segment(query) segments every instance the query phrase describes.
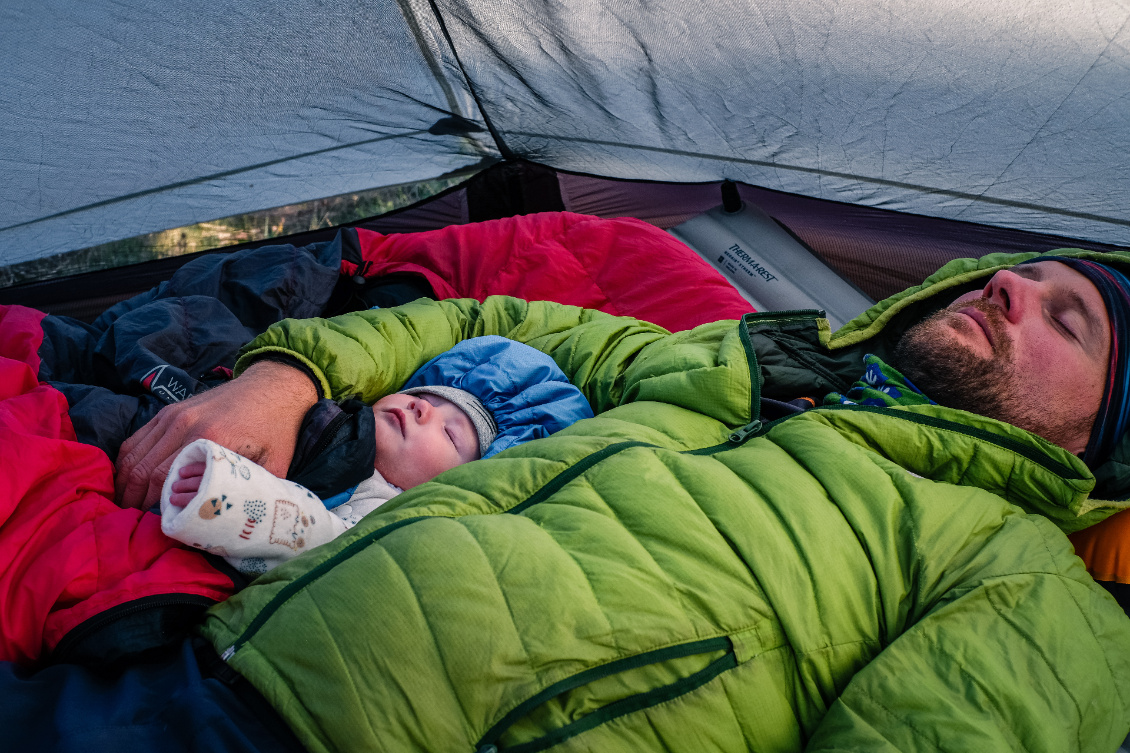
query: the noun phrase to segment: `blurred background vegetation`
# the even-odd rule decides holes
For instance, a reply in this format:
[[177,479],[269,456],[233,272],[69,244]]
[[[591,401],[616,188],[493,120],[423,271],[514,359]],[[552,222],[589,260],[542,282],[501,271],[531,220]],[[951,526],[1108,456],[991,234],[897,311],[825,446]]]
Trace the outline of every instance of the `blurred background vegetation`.
[[41,259],[0,267],[0,288],[28,282],[43,280],[213,249],[358,221],[416,203],[465,181],[472,172],[439,179],[385,187],[240,215],[158,232],[73,251]]

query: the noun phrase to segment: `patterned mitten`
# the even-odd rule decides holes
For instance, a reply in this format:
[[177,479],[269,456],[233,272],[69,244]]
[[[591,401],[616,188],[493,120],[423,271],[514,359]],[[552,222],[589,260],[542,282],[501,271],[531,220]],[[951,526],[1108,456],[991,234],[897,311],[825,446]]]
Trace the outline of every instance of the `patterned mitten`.
[[[175,459],[164,486],[161,499],[162,529],[170,538],[223,557],[241,572],[258,574],[334,538],[347,529],[341,519],[326,510],[320,499],[298,484],[275,476],[257,464],[209,440],[199,439],[185,447]],[[169,501],[173,482],[178,480],[181,467],[203,461],[206,466],[197,495],[184,507],[177,507]]]

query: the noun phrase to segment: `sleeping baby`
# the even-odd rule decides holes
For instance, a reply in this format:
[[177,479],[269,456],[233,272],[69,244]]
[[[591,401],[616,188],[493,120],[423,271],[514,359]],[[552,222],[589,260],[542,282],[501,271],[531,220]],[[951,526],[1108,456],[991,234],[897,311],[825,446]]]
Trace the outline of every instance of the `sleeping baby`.
[[209,440],[198,440],[181,450],[168,475],[161,497],[162,530],[171,538],[223,557],[241,572],[254,576],[340,535],[399,492],[425,482],[454,467],[490,455],[530,439],[548,435],[592,413],[588,403],[548,356],[524,345],[498,337],[469,339],[421,367],[402,391],[379,399],[371,408],[355,400],[320,400],[303,419],[295,456],[286,479],[278,478],[253,462]]

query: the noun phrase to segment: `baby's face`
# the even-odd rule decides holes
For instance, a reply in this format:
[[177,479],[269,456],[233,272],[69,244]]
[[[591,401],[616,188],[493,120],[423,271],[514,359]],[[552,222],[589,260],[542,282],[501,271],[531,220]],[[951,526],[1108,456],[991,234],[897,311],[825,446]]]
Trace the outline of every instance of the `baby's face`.
[[398,393],[384,397],[373,406],[375,420],[376,452],[375,468],[388,482],[405,489],[424,483],[444,471],[479,457],[478,438],[470,418],[450,401],[430,394],[407,395]]

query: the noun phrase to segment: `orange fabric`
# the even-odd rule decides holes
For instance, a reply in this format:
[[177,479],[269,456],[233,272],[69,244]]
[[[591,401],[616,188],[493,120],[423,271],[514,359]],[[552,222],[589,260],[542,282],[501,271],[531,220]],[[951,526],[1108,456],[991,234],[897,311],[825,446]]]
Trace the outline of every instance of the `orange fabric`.
[[1069,537],[1076,550],[1076,554],[1082,558],[1092,576],[1097,580],[1130,584],[1130,509],[1116,514],[1096,525],[1073,534]]

